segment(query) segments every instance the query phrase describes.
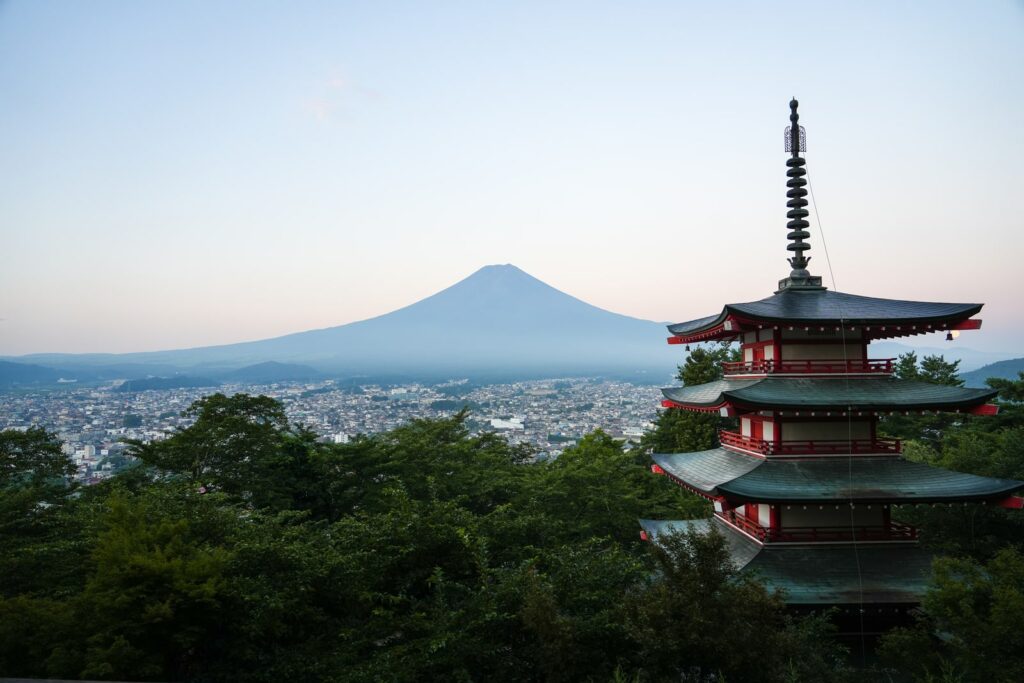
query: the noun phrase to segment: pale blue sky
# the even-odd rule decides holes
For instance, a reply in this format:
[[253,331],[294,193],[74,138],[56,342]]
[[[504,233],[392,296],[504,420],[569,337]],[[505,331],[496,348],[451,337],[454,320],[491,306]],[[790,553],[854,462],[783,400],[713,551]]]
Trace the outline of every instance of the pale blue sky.
[[[978,349],[1022,350],[1024,269],[1024,4],[1012,2],[554,2],[59,2],[28,0],[0,3],[0,226],[4,248],[0,284],[0,353],[152,350],[254,339],[366,318],[423,298],[486,264],[511,262],[564,291],[616,312],[673,322],[713,313],[725,302],[762,298],[786,272],[783,131],[790,95],[798,96],[809,142],[808,162],[839,289],[871,296],[986,302],[985,328],[957,342]],[[817,225],[812,228],[812,271],[827,275]]]

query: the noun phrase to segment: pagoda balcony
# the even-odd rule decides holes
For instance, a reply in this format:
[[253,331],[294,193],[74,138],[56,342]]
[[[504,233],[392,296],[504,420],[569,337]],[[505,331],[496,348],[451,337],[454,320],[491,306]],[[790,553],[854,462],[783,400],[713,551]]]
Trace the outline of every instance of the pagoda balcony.
[[814,375],[827,374],[885,376],[893,374],[893,359],[812,360],[798,360],[782,361],[766,360],[722,362],[721,366],[726,376],[768,375]]
[[780,529],[770,529],[763,526],[741,514],[730,511],[717,517],[764,543],[854,542],[917,541],[919,531],[914,527],[894,521],[885,526],[829,526],[807,527],[787,527]]
[[879,438],[867,439],[815,440],[786,440],[778,442],[754,438],[730,431],[719,430],[719,440],[724,447],[764,456],[859,455],[897,455],[901,453],[901,441],[897,439],[885,439]]

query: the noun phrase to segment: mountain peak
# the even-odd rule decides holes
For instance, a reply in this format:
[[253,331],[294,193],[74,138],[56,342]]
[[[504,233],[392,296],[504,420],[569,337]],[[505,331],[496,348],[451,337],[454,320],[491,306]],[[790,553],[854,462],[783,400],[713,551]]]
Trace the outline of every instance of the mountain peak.
[[492,264],[483,266],[465,279],[480,278],[511,277],[523,277],[533,280],[537,280],[533,276],[516,266],[507,262],[506,264]]

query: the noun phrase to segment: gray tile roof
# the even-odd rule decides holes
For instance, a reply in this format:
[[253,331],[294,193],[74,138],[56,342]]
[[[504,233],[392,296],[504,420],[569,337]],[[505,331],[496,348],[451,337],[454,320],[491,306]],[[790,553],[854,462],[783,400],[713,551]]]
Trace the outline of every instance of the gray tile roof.
[[655,542],[660,535],[671,533],[686,533],[689,529],[699,533],[708,533],[712,527],[723,535],[730,557],[737,569],[742,569],[757,556],[761,549],[760,545],[742,534],[731,531],[729,527],[716,518],[712,517],[703,519],[689,520],[651,520],[643,519],[639,520],[640,525],[648,534],[650,540]]
[[745,406],[784,408],[835,408],[896,410],[901,409],[955,409],[980,405],[995,397],[997,391],[956,387],[887,377],[881,378],[800,378],[768,377],[754,380],[732,380],[724,379],[699,385],[662,389],[664,396],[675,402],[703,407],[715,406],[724,402]]
[[864,325],[905,323],[912,324],[923,324],[965,319],[979,312],[984,304],[923,302],[874,298],[823,290],[803,291],[787,290],[758,301],[726,305],[720,314],[667,326],[672,334],[688,334],[717,325],[730,314],[772,322],[815,323],[840,323]]
[[760,466],[717,487],[720,493],[742,500],[793,502],[831,502],[839,500],[855,500],[859,502],[936,502],[993,499],[1004,497],[1024,487],[1023,481],[985,477],[951,471],[894,457],[875,457],[853,456],[849,458],[777,461],[769,459]]
[[713,528],[723,534],[732,561],[739,570],[752,573],[772,589],[784,591],[786,604],[795,605],[917,604],[926,591],[933,557],[931,553],[913,544],[897,544],[759,545],[715,518],[700,520],[639,520],[654,542],[660,534],[691,529],[700,533],[707,533]]
[[724,495],[734,500],[766,502],[825,503],[850,500],[866,503],[917,502],[944,502],[999,499],[1024,487],[1024,481],[984,477],[941,469],[895,457],[852,456],[848,458],[761,459],[720,448],[708,451],[674,454],[653,454],[652,459],[670,475],[709,495]]
[[748,473],[762,465],[764,461],[760,459],[719,448],[711,450],[691,453],[671,454],[652,454],[652,460],[669,474],[706,493],[714,494],[720,485],[731,481]]

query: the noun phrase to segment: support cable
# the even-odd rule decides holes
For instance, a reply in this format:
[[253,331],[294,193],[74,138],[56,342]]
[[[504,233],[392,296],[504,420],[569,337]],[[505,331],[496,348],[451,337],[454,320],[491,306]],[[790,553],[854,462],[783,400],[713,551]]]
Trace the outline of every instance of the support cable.
[[[853,458],[852,449],[848,457],[848,477],[850,530],[858,579],[858,608],[862,666],[866,667],[866,641],[864,631],[864,603],[863,580],[855,523]],[[809,171],[807,173],[808,188],[825,257],[833,292],[839,293],[834,274],[814,192]],[[846,334],[846,320],[843,314],[841,302],[837,299],[837,306],[840,318],[840,328],[844,365],[847,371],[844,375],[848,396],[850,387],[849,368]],[[852,444],[852,406],[847,405],[848,442]]]

